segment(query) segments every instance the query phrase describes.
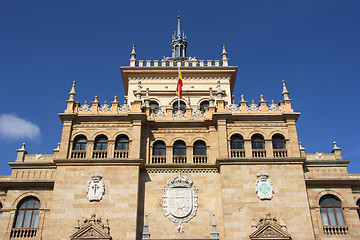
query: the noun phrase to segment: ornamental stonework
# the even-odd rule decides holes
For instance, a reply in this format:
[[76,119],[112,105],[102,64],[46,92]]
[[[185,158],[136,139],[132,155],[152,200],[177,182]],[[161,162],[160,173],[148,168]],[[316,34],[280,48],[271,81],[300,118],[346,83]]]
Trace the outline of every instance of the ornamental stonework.
[[256,192],[260,200],[271,200],[273,196],[274,190],[273,184],[272,183],[270,179],[268,179],[269,175],[267,172],[263,171],[261,171],[261,172],[257,174],[258,179],[256,181]]
[[167,185],[169,186],[163,188],[163,208],[165,216],[175,223],[179,223],[177,229],[179,233],[183,233],[184,231],[182,224],[187,222],[194,217],[195,217],[198,205],[197,202],[197,193],[198,189],[195,187],[192,188],[193,183],[192,180],[187,177],[183,176],[182,177],[180,172],[179,175],[168,180]]
[[89,181],[86,192],[88,200],[91,202],[94,201],[100,201],[105,193],[105,185],[103,181],[102,180],[102,175],[98,173],[94,173],[96,174],[92,174],[91,177],[94,180]]

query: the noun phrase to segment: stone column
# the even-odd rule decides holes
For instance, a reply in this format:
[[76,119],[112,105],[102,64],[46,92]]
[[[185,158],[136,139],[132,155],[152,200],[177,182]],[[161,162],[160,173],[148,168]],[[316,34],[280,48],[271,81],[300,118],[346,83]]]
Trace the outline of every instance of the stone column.
[[291,157],[300,157],[300,152],[298,144],[298,138],[297,133],[295,120],[290,119],[286,121],[287,123],[288,131],[289,135],[288,137],[290,146],[288,150],[288,156]]
[[107,158],[114,158],[115,144],[115,140],[108,140],[107,155],[108,153]]
[[186,146],[186,151],[187,163],[194,163],[193,160],[193,146]]
[[252,150],[251,139],[244,139],[244,143],[245,157],[252,157]]
[[92,158],[93,158],[94,141],[95,140],[90,139],[92,140],[87,140],[86,153],[86,157],[87,159]]
[[265,145],[266,157],[273,157],[273,150],[272,143],[272,139],[265,139]]
[[142,128],[141,120],[134,120],[133,123],[133,127],[132,142],[132,146],[129,153],[130,156],[128,157],[133,158],[140,158],[141,146],[141,126]]
[[228,156],[227,148],[228,150],[227,143],[227,125],[226,120],[222,119],[220,120],[218,120],[218,139],[219,157],[222,158],[227,158]]
[[172,162],[173,152],[173,146],[166,146],[166,163],[172,163],[173,161]]
[[63,125],[62,136],[60,146],[60,150],[58,156],[58,158],[62,158],[65,159],[70,157],[69,154],[71,149],[70,148],[70,142],[72,130],[72,121],[64,121]]

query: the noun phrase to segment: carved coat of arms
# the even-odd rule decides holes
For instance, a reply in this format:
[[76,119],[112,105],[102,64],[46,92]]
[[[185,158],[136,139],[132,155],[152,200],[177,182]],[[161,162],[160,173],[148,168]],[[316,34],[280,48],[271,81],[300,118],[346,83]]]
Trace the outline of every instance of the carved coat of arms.
[[97,173],[91,175],[92,181],[89,181],[86,192],[87,196],[89,201],[100,201],[105,193],[105,185],[103,181],[102,180],[103,176],[101,174]]
[[182,224],[187,222],[195,216],[198,207],[197,202],[197,193],[198,189],[195,187],[191,188],[194,183],[188,177],[182,176],[179,172],[179,176],[171,178],[167,183],[168,188],[164,187],[163,190],[163,209],[166,217],[168,217],[172,222],[179,223],[178,230],[182,234],[184,231]]
[[261,171],[261,172],[257,174],[258,179],[256,181],[256,192],[260,200],[271,200],[274,192],[274,188],[272,183],[270,179],[268,179],[269,175],[267,172],[263,171]]

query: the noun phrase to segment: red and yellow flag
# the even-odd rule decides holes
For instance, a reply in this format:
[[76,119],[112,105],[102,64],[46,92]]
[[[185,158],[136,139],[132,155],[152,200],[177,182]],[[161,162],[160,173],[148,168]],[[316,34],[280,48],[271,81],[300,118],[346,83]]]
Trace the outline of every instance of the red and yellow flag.
[[178,79],[176,91],[176,96],[180,99],[182,99],[182,89],[183,83],[181,71],[179,66],[178,73]]

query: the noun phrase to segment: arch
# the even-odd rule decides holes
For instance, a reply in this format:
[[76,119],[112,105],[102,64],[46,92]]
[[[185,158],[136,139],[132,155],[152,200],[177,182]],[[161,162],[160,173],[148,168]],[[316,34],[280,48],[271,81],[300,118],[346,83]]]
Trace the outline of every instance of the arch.
[[202,140],[199,140],[195,141],[195,142],[193,146],[193,155],[195,156],[199,155],[206,156],[207,154],[207,150],[206,143]]
[[273,136],[279,134],[285,137],[283,138],[286,140],[287,140],[289,139],[285,136],[288,134],[284,133],[286,132],[280,131],[277,129],[275,130],[269,133],[271,134],[267,135],[269,136],[268,139],[272,139]]
[[319,201],[321,218],[322,220],[323,226],[343,226],[345,225],[344,216],[342,210],[342,205],[341,200],[334,195],[330,194],[325,194],[327,195],[322,196]]
[[[173,104],[178,101],[178,100],[177,96],[176,98],[172,99],[170,102],[169,106],[173,107]],[[187,100],[183,98],[181,99],[179,100],[183,102],[184,102],[187,108],[189,105],[189,104]]]
[[85,135],[81,134],[79,135],[78,135],[74,138],[73,149],[74,150],[86,150],[87,143],[87,139]]
[[176,143],[174,142],[181,141],[185,142],[186,145],[188,145],[188,142],[185,138],[181,137],[176,137],[176,138],[172,140],[171,145],[174,145]]
[[185,156],[186,154],[186,145],[184,141],[182,140],[178,140],[174,142],[173,147],[173,156]]
[[153,143],[153,156],[165,156],[166,154],[166,147],[165,142],[161,140],[158,140]]
[[337,192],[333,190],[324,190],[320,192],[316,195],[315,200],[315,202],[319,203],[320,199],[325,195],[329,195],[328,194],[336,196],[342,203],[348,205],[348,204],[341,194],[340,194]]
[[156,113],[159,111],[160,107],[159,103],[155,101],[150,101],[149,105],[152,110],[153,108],[153,112]]
[[15,220],[13,226],[15,228],[37,228],[39,219],[41,204],[39,199],[33,196],[28,196],[24,198],[17,204],[16,209]]
[[94,150],[107,150],[108,140],[108,139],[106,135],[101,134],[101,135],[96,136],[94,143]]
[[78,136],[82,135],[86,137],[87,139],[91,139],[91,138],[87,132],[80,131],[78,132],[74,132],[71,139],[73,142]]
[[[181,100],[180,101],[180,111],[184,112],[185,114],[186,110],[186,106],[187,108],[186,102],[185,102]],[[178,101],[176,101],[172,104],[173,110],[174,114],[175,113],[179,110],[178,105]]]
[[195,145],[193,144],[197,141],[202,141],[206,143],[206,139],[201,137],[194,137],[196,138],[192,139],[190,145]]
[[115,150],[129,150],[129,140],[128,136],[124,134],[121,134],[117,136],[115,142]]
[[205,107],[206,109],[209,105],[209,101],[207,100],[202,101],[199,105],[199,108],[201,112],[205,113]]
[[237,133],[233,134],[232,134],[230,138],[230,148],[233,149],[244,149],[244,139],[242,135]]
[[282,134],[277,134],[279,133],[272,135],[272,143],[273,149],[286,149],[286,145],[285,138]]
[[38,193],[37,192],[29,191],[30,192],[26,192],[18,196],[11,205],[11,208],[16,208],[17,206],[21,201],[23,199],[27,197],[36,197],[40,202],[41,209],[43,209],[47,207],[47,203],[44,197]]
[[108,137],[107,136],[107,132],[103,131],[98,131],[94,133],[93,133],[91,137],[92,138],[90,139],[95,141],[95,139],[102,135],[106,137],[107,139]]
[[251,137],[252,149],[265,149],[265,143],[263,135],[261,134],[255,133],[257,134],[252,135]]

